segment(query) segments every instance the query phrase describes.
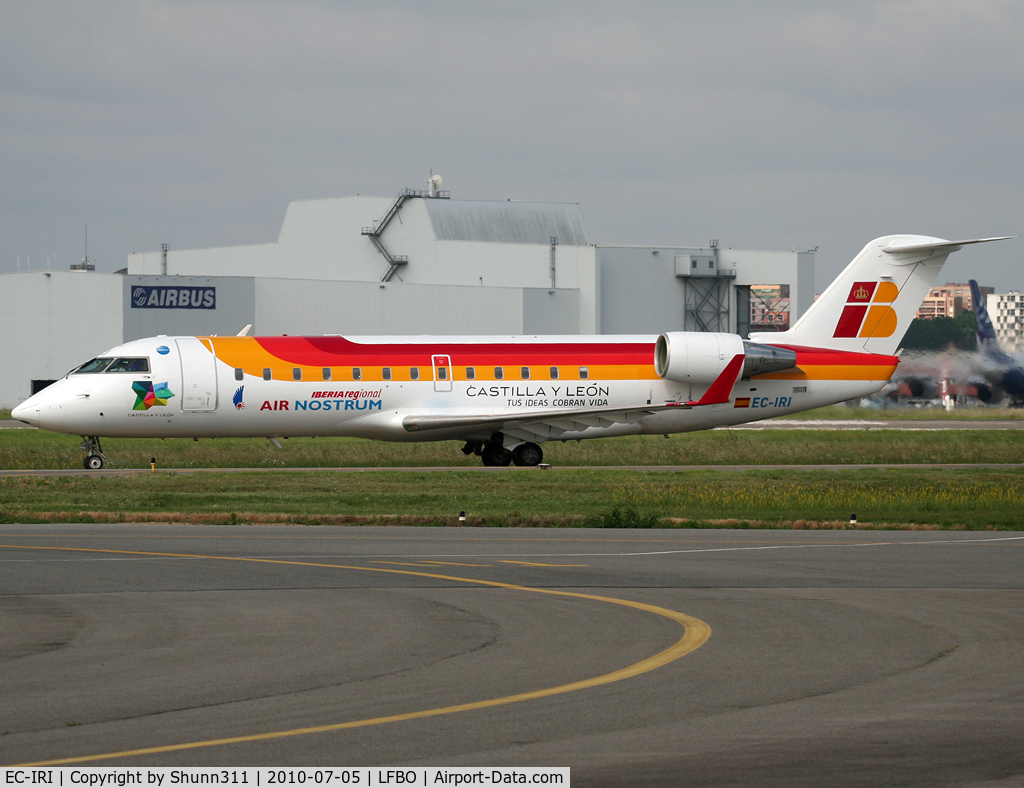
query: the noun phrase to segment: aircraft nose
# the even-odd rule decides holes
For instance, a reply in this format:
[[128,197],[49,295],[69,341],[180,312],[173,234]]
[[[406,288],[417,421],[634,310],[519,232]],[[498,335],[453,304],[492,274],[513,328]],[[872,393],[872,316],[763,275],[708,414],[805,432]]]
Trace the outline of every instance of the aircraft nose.
[[12,418],[23,422],[32,426],[39,426],[39,420],[40,408],[38,399],[34,396],[12,409],[11,414]]

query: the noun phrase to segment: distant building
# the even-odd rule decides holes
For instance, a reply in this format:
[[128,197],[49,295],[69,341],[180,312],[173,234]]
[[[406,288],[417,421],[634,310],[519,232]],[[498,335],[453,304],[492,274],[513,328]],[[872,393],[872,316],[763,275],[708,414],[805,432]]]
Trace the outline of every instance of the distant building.
[[988,293],[986,299],[986,306],[994,328],[997,341],[1003,349],[1011,351],[1024,350],[1024,297],[1017,291],[1003,294]]
[[[974,311],[971,292],[969,284],[949,283],[942,286],[934,286],[922,303],[916,315],[917,319],[931,319],[941,317],[957,317],[965,311]],[[994,287],[980,287],[981,292],[984,296],[995,292]]]
[[776,284],[772,285],[750,285],[750,330],[758,332],[769,331],[783,331],[788,330],[790,323],[790,287],[786,284]]

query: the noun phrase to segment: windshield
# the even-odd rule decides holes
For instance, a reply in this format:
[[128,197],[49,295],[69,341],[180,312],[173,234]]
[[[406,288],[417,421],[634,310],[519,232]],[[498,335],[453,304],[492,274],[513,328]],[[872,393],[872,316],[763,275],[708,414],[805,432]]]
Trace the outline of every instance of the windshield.
[[92,360],[73,370],[71,374],[122,373],[144,373],[150,371],[149,359],[144,357],[126,357],[120,358],[100,357]]
[[73,370],[72,374],[76,374],[99,373],[104,371],[111,363],[113,359],[109,358],[96,358],[87,362],[78,368]]
[[110,373],[119,372],[149,372],[149,362],[147,358],[118,358],[106,371]]

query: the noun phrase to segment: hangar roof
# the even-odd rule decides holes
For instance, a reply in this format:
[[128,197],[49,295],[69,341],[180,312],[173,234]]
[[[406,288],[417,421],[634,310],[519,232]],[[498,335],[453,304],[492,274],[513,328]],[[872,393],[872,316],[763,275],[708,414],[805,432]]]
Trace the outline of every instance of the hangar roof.
[[560,245],[584,246],[588,244],[578,204],[570,203],[504,202],[428,199],[424,201],[437,240],[445,240],[534,244],[549,244],[551,237],[557,237]]

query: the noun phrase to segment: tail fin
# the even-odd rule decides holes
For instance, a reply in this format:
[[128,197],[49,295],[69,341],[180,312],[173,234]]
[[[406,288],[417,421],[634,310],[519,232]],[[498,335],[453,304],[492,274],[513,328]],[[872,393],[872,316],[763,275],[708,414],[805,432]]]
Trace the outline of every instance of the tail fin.
[[998,345],[994,328],[987,310],[985,299],[981,292],[976,280],[970,278],[969,283],[977,325],[977,336],[979,347],[989,354],[993,350],[998,350]]
[[787,332],[751,335],[751,341],[773,344],[790,344],[891,355],[895,353],[918,309],[932,286],[948,255],[966,245],[1006,239],[994,238],[954,241],[914,235],[894,235],[876,239],[867,245],[796,323]]

